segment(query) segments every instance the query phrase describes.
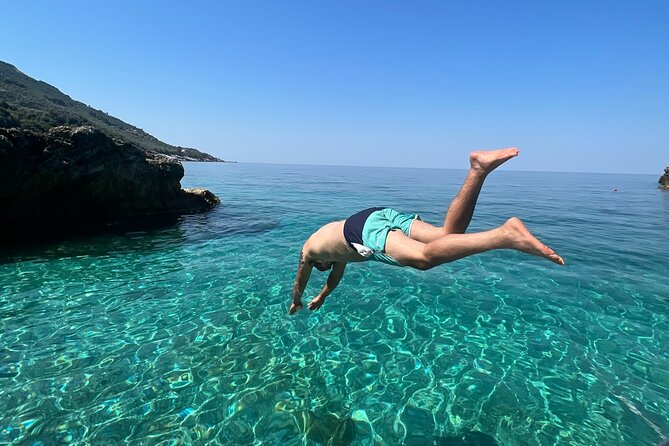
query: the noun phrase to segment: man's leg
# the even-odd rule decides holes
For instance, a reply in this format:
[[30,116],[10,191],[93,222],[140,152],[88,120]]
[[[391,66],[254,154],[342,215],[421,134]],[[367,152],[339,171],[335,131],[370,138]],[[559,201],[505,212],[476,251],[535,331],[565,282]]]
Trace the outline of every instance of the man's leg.
[[472,218],[479,194],[485,179],[489,173],[506,161],[518,155],[518,148],[508,148],[491,151],[475,151],[470,154],[470,168],[467,176],[460,190],[451,203],[447,211],[443,227],[439,228],[424,222],[417,221],[412,225],[411,238],[426,243],[430,242],[447,234],[464,234]]
[[506,223],[499,227],[489,231],[467,234],[447,234],[428,243],[424,243],[408,237],[401,231],[390,231],[386,243],[385,252],[397,260],[400,264],[420,269],[428,269],[441,264],[486,251],[498,249],[512,249],[545,258],[559,264],[564,264],[563,259],[533,236],[521,221],[516,218],[511,218]]

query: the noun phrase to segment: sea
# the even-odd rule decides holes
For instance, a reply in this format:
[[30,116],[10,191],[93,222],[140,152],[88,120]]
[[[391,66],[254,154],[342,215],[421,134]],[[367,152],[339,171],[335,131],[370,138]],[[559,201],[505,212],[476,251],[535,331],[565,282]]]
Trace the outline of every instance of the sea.
[[669,192],[659,190],[655,175],[519,172],[503,166],[486,179],[469,232],[492,229],[515,215],[539,238],[566,259],[565,267],[511,250],[487,252],[424,271],[370,262],[348,265],[341,284],[318,311],[306,310],[306,303],[319,292],[328,275],[315,270],[305,292],[305,309],[290,317],[288,313],[302,242],[320,226],[374,205],[420,214],[424,221],[439,225],[467,170],[216,163],[185,163],[184,187],[207,187],[223,202],[210,213],[180,217],[174,225],[77,237],[5,253],[0,262],[0,444],[5,445],[459,445],[512,446],[529,445],[656,446],[669,435]]

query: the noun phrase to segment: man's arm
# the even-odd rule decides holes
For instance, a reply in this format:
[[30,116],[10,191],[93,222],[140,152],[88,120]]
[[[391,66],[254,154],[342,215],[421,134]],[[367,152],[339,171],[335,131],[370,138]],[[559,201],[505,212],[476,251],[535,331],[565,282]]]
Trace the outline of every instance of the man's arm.
[[292,302],[288,313],[293,314],[304,306],[302,306],[301,298],[311,274],[311,271],[313,267],[313,263],[306,255],[303,248],[300,254],[300,258],[298,266],[296,279],[294,285]]
[[309,310],[315,310],[321,307],[325,301],[326,297],[330,295],[338,285],[343,277],[346,265],[346,262],[338,262],[334,263],[325,285],[319,294],[308,305]]

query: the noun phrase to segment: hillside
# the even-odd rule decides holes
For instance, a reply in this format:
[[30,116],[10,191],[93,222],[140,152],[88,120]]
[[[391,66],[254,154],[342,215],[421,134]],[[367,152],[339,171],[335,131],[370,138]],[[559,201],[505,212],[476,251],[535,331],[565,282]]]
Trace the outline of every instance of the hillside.
[[40,133],[46,133],[53,127],[65,125],[72,126],[92,126],[113,137],[132,144],[145,151],[159,153],[172,156],[181,161],[223,161],[217,158],[194,149],[169,145],[159,140],[140,129],[73,99],[47,83],[29,77],[10,64],[0,61],[0,127],[16,127]]

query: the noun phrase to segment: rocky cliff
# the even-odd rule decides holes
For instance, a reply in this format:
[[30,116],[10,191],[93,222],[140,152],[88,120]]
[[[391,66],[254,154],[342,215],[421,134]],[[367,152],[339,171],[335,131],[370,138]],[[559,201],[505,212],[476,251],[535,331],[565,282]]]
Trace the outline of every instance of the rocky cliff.
[[664,174],[660,177],[659,182],[659,187],[662,189],[669,190],[669,166],[666,166],[664,170]]
[[210,192],[202,189],[184,190],[179,185],[184,173],[182,165],[174,158],[142,150],[131,144],[115,139],[92,127],[59,126],[42,133],[14,128],[0,128],[0,239],[12,239],[19,233],[38,234],[68,232],[77,232],[81,228],[142,217],[152,217],[207,211],[220,201]]

